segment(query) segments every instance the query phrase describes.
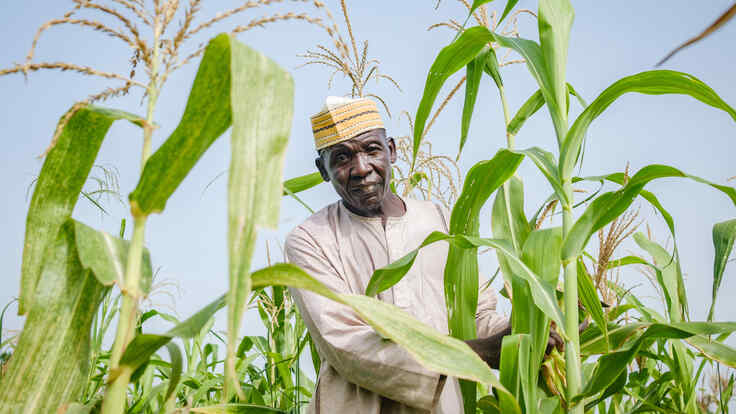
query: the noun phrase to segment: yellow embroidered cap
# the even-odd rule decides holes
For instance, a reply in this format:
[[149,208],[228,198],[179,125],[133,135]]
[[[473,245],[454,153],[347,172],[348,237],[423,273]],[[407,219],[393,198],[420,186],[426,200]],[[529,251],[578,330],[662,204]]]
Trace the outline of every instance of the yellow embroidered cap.
[[368,98],[355,99],[332,96],[328,96],[324,106],[319,113],[311,117],[311,121],[316,149],[318,150],[340,142],[348,140],[366,131],[377,128],[384,128],[376,103]]

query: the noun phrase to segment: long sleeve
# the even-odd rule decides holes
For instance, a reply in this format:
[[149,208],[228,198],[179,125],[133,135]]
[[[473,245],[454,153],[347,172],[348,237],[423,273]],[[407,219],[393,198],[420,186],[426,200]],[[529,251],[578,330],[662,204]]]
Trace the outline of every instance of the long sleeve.
[[[308,291],[290,289],[308,329],[322,356],[345,380],[392,400],[423,410],[432,410],[437,403],[445,381],[443,377],[422,367],[411,355],[394,343],[381,337],[372,327],[364,322],[348,307]],[[288,260],[301,268],[332,290],[339,293],[352,293],[344,279],[330,262],[321,247],[306,231],[297,227],[286,240],[285,251]]]
[[478,307],[476,313],[476,319],[477,337],[482,338],[489,337],[502,331],[508,326],[509,318],[501,314],[496,311],[497,301],[497,295],[492,287],[488,286],[479,293]]

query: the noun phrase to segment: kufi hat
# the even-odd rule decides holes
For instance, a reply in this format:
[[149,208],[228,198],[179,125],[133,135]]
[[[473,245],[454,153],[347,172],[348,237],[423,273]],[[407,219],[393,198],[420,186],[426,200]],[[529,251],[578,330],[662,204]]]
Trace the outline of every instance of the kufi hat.
[[354,99],[342,97],[328,96],[324,106],[319,113],[311,117],[312,126],[316,149],[318,150],[352,138],[366,131],[377,128],[384,128],[376,103],[367,98]]

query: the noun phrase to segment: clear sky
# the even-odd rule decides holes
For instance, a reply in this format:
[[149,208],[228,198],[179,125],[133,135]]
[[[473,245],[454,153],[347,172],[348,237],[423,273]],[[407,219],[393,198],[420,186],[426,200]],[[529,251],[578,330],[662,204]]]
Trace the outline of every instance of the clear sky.
[[[623,171],[628,161],[633,171],[652,163],[668,164],[721,184],[736,174],[736,123],[725,113],[683,96],[648,96],[631,94],[620,99],[591,126],[582,176]],[[568,80],[589,101],[620,77],[648,70],[673,47],[703,29],[731,4],[731,0],[679,1],[572,2],[577,11],[569,48]],[[227,290],[226,207],[226,177],[216,178],[230,163],[227,133],[210,148],[168,203],[165,213],[150,218],[146,237],[160,281],[174,281],[180,287],[175,304],[176,312],[184,318]],[[0,155],[0,174],[5,201],[0,207],[0,307],[18,295],[20,265],[29,186],[42,165],[37,157],[48,144],[57,121],[70,105],[111,83],[70,73],[32,73],[26,81],[19,75],[0,77],[0,118],[4,147]],[[443,0],[436,10],[434,1],[348,1],[356,38],[369,41],[369,56],[381,59],[381,71],[399,81],[403,92],[398,92],[386,82],[371,85],[369,90],[384,97],[395,115],[404,110],[415,113],[429,68],[439,49],[451,41],[453,34],[444,27],[427,32],[428,25],[450,18],[464,19],[464,8],[456,0]],[[328,71],[315,65],[297,69],[305,60],[297,56],[318,44],[331,45],[324,31],[300,22],[285,22],[241,33],[239,39],[268,55],[293,73],[296,86],[293,128],[284,173],[287,178],[314,172],[314,152],[308,117],[320,108],[325,96],[349,93],[348,83],[338,76],[332,90],[327,90]],[[736,209],[724,195],[694,182],[671,179],[653,183],[649,187],[674,216],[693,320],[704,320],[709,305],[713,270],[712,224],[734,217]],[[36,61],[66,61],[127,74],[131,53],[116,40],[88,30],[70,27],[51,29],[41,36]],[[736,21],[675,57],[664,68],[689,72],[710,85],[726,101],[735,107]],[[69,10],[71,2],[58,0],[0,1],[0,68],[23,62],[37,27]],[[464,172],[477,161],[489,158],[505,144],[502,114],[495,87],[484,77],[466,149],[460,162]],[[125,199],[137,182],[141,144],[141,130],[123,122],[114,123],[103,145],[97,163],[118,168],[121,193]],[[173,74],[162,94],[155,118],[160,127],[154,136],[154,147],[161,144],[178,123],[196,68],[196,62]],[[461,98],[449,104],[429,135],[436,151],[454,156],[458,145]],[[307,217],[309,212],[292,200],[284,200],[280,229],[262,234],[254,269],[266,264],[264,240],[279,246],[290,229]],[[544,108],[524,126],[516,140],[518,147],[540,146],[556,152],[550,117]],[[125,206],[113,200],[106,204],[111,214],[103,215],[81,200],[73,216],[95,227],[117,235],[120,219],[128,215]],[[502,69],[513,112],[538,88],[522,65]],[[530,161],[525,161],[519,171],[526,185],[527,214],[532,214],[552,191]],[[731,302],[736,285],[736,267],[732,262],[726,270],[715,319],[736,321],[736,306]],[[259,16],[290,9],[318,14],[311,6],[291,2],[246,13],[206,33],[195,43]],[[303,199],[316,210],[337,199],[330,186],[324,185],[303,194]],[[641,206],[641,215],[651,227],[656,240],[665,244],[669,237],[665,226],[646,204]],[[144,115],[140,93],[101,104]],[[631,268],[623,276],[628,286],[641,286],[634,291],[647,297],[654,294],[642,275]],[[224,0],[204,2],[202,16],[209,16],[242,2]],[[407,135],[408,123],[395,117],[385,121],[390,135]],[[526,16],[520,19],[522,37],[537,39],[536,23]],[[495,256],[488,254],[481,256],[483,279],[495,271]],[[256,315],[248,316],[242,332],[252,334],[263,332]],[[18,330],[23,320],[10,312],[5,327]],[[488,207],[482,214],[481,234],[490,234]],[[617,255],[636,253],[635,244],[623,245]],[[326,0],[335,17],[340,16],[338,1]],[[159,304],[172,304],[166,295],[155,296],[152,301]],[[536,9],[536,2],[521,0],[518,6]],[[220,313],[217,326],[224,328],[225,313]]]

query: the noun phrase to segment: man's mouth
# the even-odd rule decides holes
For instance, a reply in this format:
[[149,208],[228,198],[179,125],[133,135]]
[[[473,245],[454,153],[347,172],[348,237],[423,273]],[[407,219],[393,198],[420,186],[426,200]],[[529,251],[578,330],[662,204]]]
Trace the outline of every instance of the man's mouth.
[[372,196],[377,196],[379,191],[379,183],[372,183],[374,184],[358,185],[350,187],[350,192],[354,195],[361,198],[368,198]]

